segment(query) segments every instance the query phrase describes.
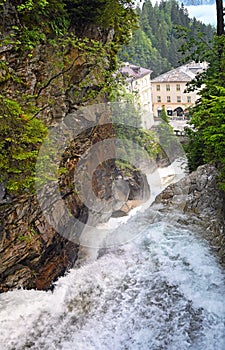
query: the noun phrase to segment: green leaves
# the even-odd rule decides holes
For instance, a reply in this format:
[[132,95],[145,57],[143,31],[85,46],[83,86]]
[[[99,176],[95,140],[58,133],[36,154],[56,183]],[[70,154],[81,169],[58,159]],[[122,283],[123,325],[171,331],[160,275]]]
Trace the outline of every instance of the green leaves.
[[185,58],[193,59],[193,53],[196,48],[195,57],[207,57],[208,49],[215,30],[212,26],[203,24],[195,19],[190,18],[185,8],[173,0],[156,2],[153,7],[149,0],[145,0],[140,11],[140,18],[139,29],[133,33],[130,43],[124,48],[120,54],[120,58],[124,61],[129,61],[134,64],[149,68],[153,70],[152,76],[156,76],[175,67],[179,66],[181,61]]
[[207,162],[210,163],[214,163],[218,168],[220,172],[220,185],[223,190],[225,190],[225,82],[224,77],[225,57],[220,55],[221,46],[225,45],[225,37],[217,38],[216,36],[213,49],[210,56],[209,67],[203,80],[204,86],[201,91],[201,98],[194,108],[191,111],[191,122],[194,127],[194,131],[189,130],[188,133],[190,140],[187,150],[190,170],[195,170],[197,166]]
[[5,182],[7,190],[10,192],[17,193],[26,190],[31,189],[34,181],[34,175],[35,165],[38,154],[38,149],[47,131],[42,122],[24,113],[18,102],[0,96],[0,105],[2,113],[0,127],[0,182]]
[[[55,98],[50,95],[52,86],[57,86],[58,94],[65,95],[74,104],[90,103],[97,98],[107,100],[117,84],[112,74],[117,68],[117,59],[116,55],[118,48],[130,38],[131,30],[136,24],[136,15],[132,6],[133,0],[19,0],[15,2],[10,1],[16,9],[14,25],[8,34],[2,23],[2,32],[6,31],[2,44],[9,46],[6,56],[10,58],[9,63],[0,60],[0,79],[2,95],[0,99],[0,182],[6,182],[8,191],[20,193],[33,187],[35,164],[39,148],[47,131],[42,122],[35,117],[47,108],[52,109]],[[36,58],[39,51],[43,53],[42,61],[43,75],[34,69],[36,61],[30,57]],[[91,23],[89,35],[99,36],[95,41],[84,37],[85,31],[80,30]],[[36,74],[37,79],[31,89],[29,73]],[[6,13],[9,18],[4,0],[0,0],[0,11]]]
[[163,104],[162,109],[160,116],[162,120],[168,124],[169,124],[169,118],[166,112],[165,107]]

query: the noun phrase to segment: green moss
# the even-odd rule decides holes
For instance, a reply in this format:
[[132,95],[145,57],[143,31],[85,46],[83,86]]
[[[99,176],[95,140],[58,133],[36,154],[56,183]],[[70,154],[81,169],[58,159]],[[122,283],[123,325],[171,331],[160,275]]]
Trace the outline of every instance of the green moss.
[[[0,61],[0,82],[2,86],[2,94],[0,98],[0,182],[5,182],[8,192],[15,193],[22,193],[33,189],[36,162],[40,146],[47,132],[46,126],[36,117],[39,112],[37,104],[43,109],[47,107],[51,108],[54,103],[54,98],[44,93],[51,84],[57,84],[59,80],[64,80],[64,86],[59,85],[62,93],[74,94],[78,93],[76,102],[80,103],[93,101],[100,96],[107,99],[115,83],[112,74],[117,68],[116,54],[118,50],[118,46],[125,42],[135,21],[136,16],[131,6],[132,0],[113,0],[113,4],[108,0],[91,1],[63,0],[16,0],[15,2],[11,1],[17,10],[18,24],[13,26],[3,39],[3,44],[12,46],[11,50],[19,63],[12,62],[11,68],[5,61]],[[19,70],[18,77],[16,69],[20,66],[19,59],[29,65],[36,48],[43,43],[51,52],[58,53],[58,58],[55,54],[47,60],[47,65],[51,67],[49,77],[46,73],[46,80],[35,87],[38,89],[36,95],[29,96],[26,94],[27,84],[26,78]],[[90,23],[109,29],[114,28],[115,35],[113,41],[107,44],[100,41],[80,37],[80,27]],[[73,70],[76,70],[76,65],[82,65],[86,68],[86,75],[78,82],[73,80]],[[0,0],[0,10],[2,14],[5,2]],[[8,82],[10,78],[12,86],[8,89]],[[10,97],[13,90],[14,96]],[[79,56],[78,60],[75,53]]]
[[1,83],[5,82],[11,78],[11,74],[10,73],[9,68],[6,63],[5,61],[0,60],[0,83]]
[[38,149],[46,134],[47,130],[41,121],[32,117],[24,112],[19,103],[13,100],[4,98],[0,95],[0,104],[2,115],[0,115],[0,182],[6,182],[6,187],[9,192],[16,193],[25,189],[29,190],[33,187],[34,179],[35,165],[38,153]]

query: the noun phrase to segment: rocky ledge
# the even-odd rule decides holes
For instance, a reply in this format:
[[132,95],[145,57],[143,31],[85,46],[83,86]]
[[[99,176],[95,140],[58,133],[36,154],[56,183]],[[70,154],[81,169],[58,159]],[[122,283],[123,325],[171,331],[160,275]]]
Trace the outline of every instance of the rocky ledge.
[[152,206],[159,214],[166,215],[166,220],[171,222],[189,226],[190,224],[197,234],[201,234],[210,244],[211,249],[215,252],[223,266],[225,266],[225,193],[220,190],[218,186],[218,170],[212,165],[204,165],[199,167],[196,171],[187,176],[175,184],[170,185],[161,193],[157,196]]
[[[85,224],[89,219],[91,212],[79,199],[73,192],[64,198],[66,206],[74,217],[78,218],[77,222],[80,223],[72,230],[74,237],[67,239],[58,233],[56,229],[50,225],[43,212],[35,195],[34,196],[26,195],[9,200],[2,198],[0,204],[0,293],[19,288],[47,290],[53,287],[53,283],[57,278],[65,273],[76,261],[80,250],[79,243],[79,237]],[[94,183],[94,189],[101,199],[106,199],[106,205],[108,202],[108,207],[92,216],[92,224],[106,221],[111,217],[113,213],[119,211],[122,207],[130,205],[134,201],[141,202],[147,200],[149,191],[146,177],[137,170],[133,170],[128,173],[124,171],[118,171],[113,182],[110,173],[110,165],[113,172],[115,170],[110,163],[106,168],[102,167],[97,174],[98,183]],[[49,188],[49,197],[55,205],[49,207],[48,214],[53,216],[50,222],[63,221],[64,214],[61,202],[57,203],[57,198],[54,202],[55,193]]]

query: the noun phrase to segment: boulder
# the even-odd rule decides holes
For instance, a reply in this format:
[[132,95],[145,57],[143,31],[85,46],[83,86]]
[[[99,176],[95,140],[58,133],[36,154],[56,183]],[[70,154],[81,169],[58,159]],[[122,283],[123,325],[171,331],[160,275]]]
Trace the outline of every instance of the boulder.
[[152,206],[154,208],[163,214],[167,220],[175,224],[179,221],[195,229],[202,235],[204,239],[207,239],[210,245],[219,258],[221,263],[225,266],[225,194],[219,187],[218,170],[212,165],[207,164],[202,166],[178,182],[169,186],[161,193],[157,196]]

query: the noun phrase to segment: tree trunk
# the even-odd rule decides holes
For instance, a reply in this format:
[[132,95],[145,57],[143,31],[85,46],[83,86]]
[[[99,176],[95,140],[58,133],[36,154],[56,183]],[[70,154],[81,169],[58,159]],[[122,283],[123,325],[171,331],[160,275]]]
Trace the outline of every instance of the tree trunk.
[[217,35],[219,36],[224,35],[224,22],[223,5],[223,0],[216,0],[217,17]]

